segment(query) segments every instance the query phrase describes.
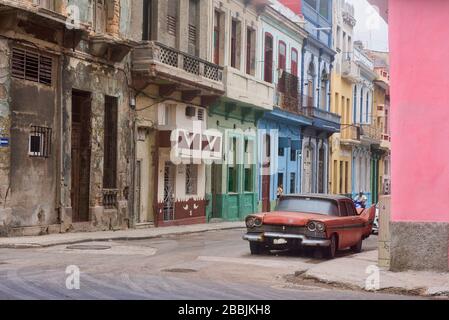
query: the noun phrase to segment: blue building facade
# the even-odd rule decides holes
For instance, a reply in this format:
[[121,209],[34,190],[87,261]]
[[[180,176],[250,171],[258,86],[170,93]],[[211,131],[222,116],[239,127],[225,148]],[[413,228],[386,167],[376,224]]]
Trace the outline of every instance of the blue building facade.
[[274,84],[276,89],[275,98],[273,102],[274,110],[265,114],[258,124],[259,165],[259,209],[264,212],[273,211],[279,191],[286,194],[301,192],[302,140],[302,133],[305,128],[312,125],[313,120],[303,114],[300,103],[301,99],[300,90],[301,86],[300,75],[302,71],[300,54],[307,32],[297,23],[293,21],[299,17],[293,12],[279,3],[266,9],[262,17],[261,47],[264,66],[261,70],[261,78]]
[[302,0],[302,11],[305,21],[305,28],[308,33],[307,39],[303,42],[301,63],[302,67],[301,80],[301,99],[302,113],[312,119],[312,124],[305,129],[303,133],[302,156],[302,184],[301,192],[306,193],[329,193],[329,136],[340,131],[340,116],[330,112],[331,100],[331,75],[335,53],[332,49],[332,0]]

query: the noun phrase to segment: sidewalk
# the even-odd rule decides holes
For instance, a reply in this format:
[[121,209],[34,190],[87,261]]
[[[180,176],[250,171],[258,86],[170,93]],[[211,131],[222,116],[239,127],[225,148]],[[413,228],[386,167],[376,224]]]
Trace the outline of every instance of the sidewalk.
[[[304,279],[312,279],[316,281],[346,288],[361,290],[366,290],[366,284],[368,277],[373,274],[373,270],[376,270],[377,266],[378,250],[373,250],[359,254],[327,261],[311,267],[305,272],[298,276]],[[395,272],[388,271],[384,269],[380,269],[379,280],[380,287],[378,291],[415,295],[428,296],[445,296],[449,297],[449,273],[444,273],[417,271]]]
[[0,248],[26,248],[45,247],[95,241],[124,240],[138,240],[154,238],[169,235],[176,235],[193,233],[220,230],[245,228],[244,222],[226,222],[202,224],[166,227],[160,228],[134,229],[115,231],[107,231],[74,233],[56,234],[28,237],[22,237],[0,238]]

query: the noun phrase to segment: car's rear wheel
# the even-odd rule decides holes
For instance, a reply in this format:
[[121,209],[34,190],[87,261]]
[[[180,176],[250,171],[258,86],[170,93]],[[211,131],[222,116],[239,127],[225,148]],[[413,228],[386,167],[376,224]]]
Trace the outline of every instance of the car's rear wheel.
[[335,235],[332,235],[331,239],[330,240],[331,242],[329,246],[325,248],[324,249],[324,255],[327,259],[331,259],[335,258],[337,250],[337,239]]
[[360,253],[362,250],[362,245],[363,241],[361,237],[359,241],[356,245],[355,245],[351,247],[351,250],[356,253]]
[[267,252],[267,248],[266,248],[265,244],[257,242],[251,242],[249,243],[250,249],[250,251],[252,255],[260,255],[266,252]]

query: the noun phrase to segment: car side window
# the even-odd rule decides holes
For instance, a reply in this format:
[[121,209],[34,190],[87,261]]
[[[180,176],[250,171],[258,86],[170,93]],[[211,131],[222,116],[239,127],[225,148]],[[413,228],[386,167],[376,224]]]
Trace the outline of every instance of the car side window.
[[348,216],[356,216],[357,214],[357,212],[356,212],[354,207],[353,204],[347,201],[345,203],[347,208]]
[[340,209],[340,215],[341,217],[345,217],[349,215],[348,213],[349,213],[347,209],[346,203],[343,201],[341,201],[339,205]]

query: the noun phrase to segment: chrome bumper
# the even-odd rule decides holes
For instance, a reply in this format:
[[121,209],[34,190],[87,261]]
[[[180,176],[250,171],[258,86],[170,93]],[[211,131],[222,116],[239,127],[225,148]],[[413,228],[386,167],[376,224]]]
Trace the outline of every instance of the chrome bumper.
[[253,242],[264,242],[266,238],[277,239],[297,239],[301,240],[301,245],[306,246],[320,246],[325,247],[330,246],[331,243],[330,240],[324,239],[311,239],[306,237],[305,235],[289,234],[267,232],[265,233],[261,233],[257,234],[253,233],[248,233],[243,236],[243,239]]

